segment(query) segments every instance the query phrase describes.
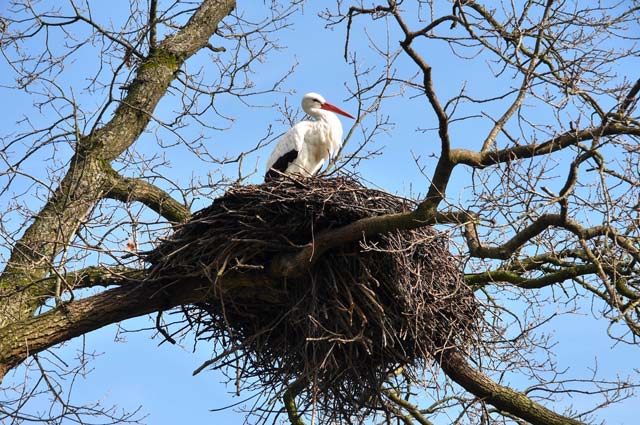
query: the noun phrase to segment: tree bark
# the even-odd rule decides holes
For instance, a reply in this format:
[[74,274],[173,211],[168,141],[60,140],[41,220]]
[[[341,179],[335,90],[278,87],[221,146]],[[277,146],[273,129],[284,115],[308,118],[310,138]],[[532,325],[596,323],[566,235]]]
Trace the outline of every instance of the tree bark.
[[0,382],[7,371],[16,366],[30,356],[60,343],[117,322],[151,313],[170,309],[180,305],[202,302],[213,297],[236,299],[248,298],[268,303],[272,303],[282,299],[277,290],[271,290],[273,282],[263,274],[229,274],[218,278],[213,286],[212,282],[204,278],[165,278],[149,281],[134,279],[118,278],[119,286],[86,299],[60,304],[57,308],[40,315],[12,323],[0,329]]
[[522,393],[500,385],[496,383],[480,372],[471,367],[466,361],[462,353],[454,348],[446,348],[436,359],[440,364],[444,372],[454,381],[471,393],[502,411],[510,413],[529,422],[534,425],[580,425],[582,422],[560,415],[537,403]]

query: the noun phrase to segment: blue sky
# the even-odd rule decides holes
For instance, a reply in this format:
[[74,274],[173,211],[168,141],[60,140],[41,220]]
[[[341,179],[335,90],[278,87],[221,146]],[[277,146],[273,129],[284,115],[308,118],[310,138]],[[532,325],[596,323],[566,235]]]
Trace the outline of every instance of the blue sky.
[[[244,415],[231,409],[213,413],[208,410],[236,403],[247,396],[234,397],[234,384],[225,385],[226,378],[218,372],[203,372],[194,378],[192,372],[211,355],[203,343],[194,354],[189,337],[179,345],[161,344],[151,330],[136,330],[154,327],[153,318],[143,317],[105,328],[75,340],[56,351],[61,358],[72,359],[83,346],[99,354],[89,365],[92,371],[76,381],[73,392],[79,401],[101,400],[104,405],[116,404],[127,410],[135,410],[139,405],[149,424],[200,423],[243,424]],[[225,127],[224,131],[204,129],[191,122],[187,134],[202,134],[209,149],[217,154],[234,156],[251,147],[264,135],[269,124],[273,124],[275,134],[286,131],[281,112],[274,105],[283,105],[285,100],[297,108],[302,94],[311,91],[319,92],[329,101],[354,114],[357,106],[349,97],[346,85],[353,86],[352,67],[343,59],[344,25],[327,29],[317,16],[315,6],[308,5],[292,21],[293,26],[280,33],[280,44],[286,48],[268,55],[252,77],[257,87],[268,85],[295,63],[297,68],[278,93],[253,97],[250,101],[260,107],[250,107],[234,99],[220,96],[215,106],[226,115],[234,118],[233,123],[210,116],[212,125]],[[413,160],[415,155],[429,171],[440,144],[434,132],[420,132],[420,128],[434,128],[435,121],[424,98],[413,98],[414,92],[410,91],[390,100],[383,111],[393,125],[376,137],[374,147],[383,149],[381,156],[361,163],[357,170],[368,181],[385,190],[403,195],[424,193],[428,183]],[[568,368],[567,376],[588,377],[590,368],[596,367],[602,377],[632,374],[637,348],[614,344],[606,335],[606,323],[592,318],[588,303],[580,305],[581,315],[564,315],[540,329],[552,335],[559,369]],[[508,79],[494,79],[482,57],[470,60],[452,59],[450,51],[442,46],[430,46],[427,55],[434,67],[434,81],[439,97],[446,99],[458,93],[463,85],[468,85],[476,96],[487,95],[500,89]],[[206,182],[208,172],[218,173],[212,164],[197,161],[194,155],[178,146],[167,150],[167,174],[184,185],[194,176]],[[45,122],[51,116],[33,112],[30,96],[17,91],[5,92],[4,97],[11,101],[0,103],[0,121],[4,129],[12,128],[25,113],[36,123]],[[97,62],[91,49],[85,49],[68,67],[62,77],[62,84],[73,89],[86,105],[99,105],[101,101],[77,88]],[[457,123],[451,130],[454,147],[477,148],[481,142],[477,135],[486,133],[488,124],[479,119]],[[612,424],[635,424],[638,398],[606,410],[598,417]],[[352,35],[351,45],[364,66],[375,66],[378,60],[372,52],[365,32],[361,28]],[[149,155],[160,152],[152,134],[157,131],[164,143],[171,144],[172,134],[152,126],[137,144],[137,151]],[[244,173],[257,172],[248,182],[259,183],[269,151],[268,147],[248,156],[244,164]],[[453,201],[467,198],[468,175],[461,169],[454,177],[447,196]],[[121,0],[109,9],[98,9],[105,21],[120,22],[128,16]],[[187,64],[187,70],[194,72],[202,68],[209,73],[214,71],[207,54],[201,53]],[[157,110],[157,117],[171,117],[176,97],[167,96]],[[36,174],[45,175],[47,170],[38,168],[44,156],[34,158],[24,166]],[[406,76],[416,72],[415,65],[403,58],[399,63],[399,72]],[[572,307],[559,302],[544,307],[545,313],[560,312]],[[549,120],[544,110],[530,108],[531,117],[543,121]],[[379,26],[369,31],[368,36],[384,43],[385,38]],[[205,206],[211,201],[201,195],[193,199],[194,210]],[[5,85],[6,65],[3,61],[0,65],[0,82]],[[222,171],[232,177],[237,165],[232,163]],[[578,410],[588,402],[576,397],[573,401]],[[390,42],[398,44],[398,35],[391,30]],[[349,146],[355,145],[361,135],[357,131]],[[557,174],[562,175],[564,166],[560,157]],[[525,384],[513,377],[515,387]],[[345,134],[352,122],[345,119]],[[15,379],[19,380],[23,371],[18,368]],[[0,202],[9,204],[10,199],[5,195]],[[262,13],[257,6],[250,13]],[[136,169],[128,168],[125,172],[134,173]],[[118,326],[131,331],[122,333]],[[371,126],[371,120],[362,125]]]

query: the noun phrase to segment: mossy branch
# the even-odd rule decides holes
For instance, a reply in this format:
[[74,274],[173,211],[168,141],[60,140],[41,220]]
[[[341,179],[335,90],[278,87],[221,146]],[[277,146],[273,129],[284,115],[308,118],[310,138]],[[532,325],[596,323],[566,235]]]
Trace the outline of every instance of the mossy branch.
[[403,409],[407,411],[416,421],[422,425],[433,425],[433,423],[426,418],[421,412],[419,408],[408,401],[402,398],[393,390],[388,389],[384,392],[392,401]]
[[287,390],[283,393],[283,402],[287,411],[289,421],[293,425],[306,425],[302,419],[295,402],[295,398],[301,393],[308,384],[308,379],[304,378],[298,378],[295,382],[288,386]]
[[501,385],[493,381],[488,377],[470,366],[461,352],[454,348],[446,348],[436,358],[445,373],[454,381],[471,393],[500,410],[511,414],[527,421],[533,425],[582,425],[580,421],[556,413],[537,403],[522,393]]
[[597,267],[593,264],[586,264],[582,265],[575,265],[570,267],[566,267],[556,271],[544,273],[542,276],[534,278],[526,278],[521,273],[509,270],[490,270],[485,272],[466,274],[464,278],[468,285],[474,288],[479,288],[486,285],[501,282],[506,282],[518,287],[526,289],[537,289],[566,281],[581,276],[593,274],[597,273]]

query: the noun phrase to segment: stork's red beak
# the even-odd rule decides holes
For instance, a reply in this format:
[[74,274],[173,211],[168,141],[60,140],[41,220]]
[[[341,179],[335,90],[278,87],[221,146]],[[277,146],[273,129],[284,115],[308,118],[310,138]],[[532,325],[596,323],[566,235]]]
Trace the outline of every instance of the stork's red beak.
[[331,104],[327,102],[325,102],[325,103],[321,105],[321,109],[327,110],[332,112],[337,113],[355,120],[355,117],[350,114]]

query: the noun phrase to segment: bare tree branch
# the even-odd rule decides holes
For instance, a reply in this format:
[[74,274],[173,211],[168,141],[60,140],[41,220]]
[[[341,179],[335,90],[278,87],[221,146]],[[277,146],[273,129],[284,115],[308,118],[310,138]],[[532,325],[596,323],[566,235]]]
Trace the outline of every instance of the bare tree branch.
[[578,425],[582,422],[558,414],[533,401],[524,394],[498,384],[494,382],[485,375],[472,368],[465,360],[463,355],[456,348],[448,348],[437,359],[446,374],[457,383],[472,393],[501,410],[510,413],[535,425]]
[[[112,281],[101,272],[93,282],[99,282],[103,286],[119,285],[117,288],[111,289],[85,299],[66,303],[46,313],[21,321],[17,321],[0,328],[0,379],[10,370],[29,356],[62,342],[112,323],[185,304],[193,304],[212,296],[228,297],[235,296],[254,298],[266,302],[274,302],[274,293],[269,291],[269,279],[262,275],[242,274],[222,277],[215,282],[215,290],[207,279],[197,278],[186,281],[183,277],[167,277],[153,281],[142,281],[125,277],[119,275]],[[29,340],[29,345],[25,347],[24,340]],[[178,278],[180,283],[174,284]]]
[[105,197],[115,199],[125,203],[138,201],[142,203],[166,219],[175,223],[186,222],[191,216],[189,209],[179,203],[168,194],[156,186],[143,180],[121,176],[114,171],[111,180],[105,183],[106,189]]

